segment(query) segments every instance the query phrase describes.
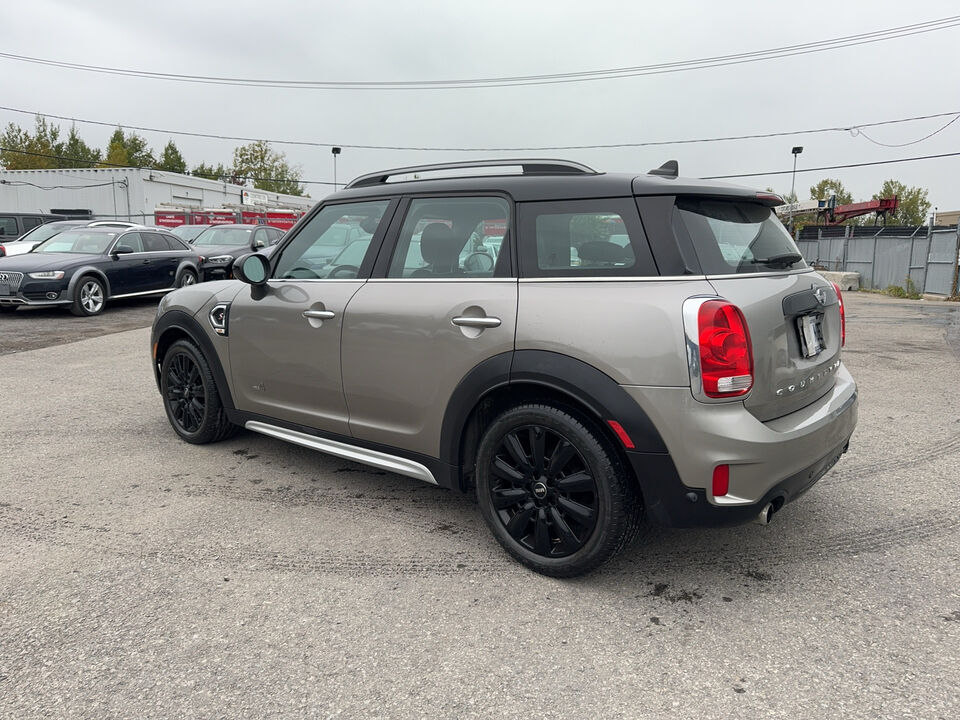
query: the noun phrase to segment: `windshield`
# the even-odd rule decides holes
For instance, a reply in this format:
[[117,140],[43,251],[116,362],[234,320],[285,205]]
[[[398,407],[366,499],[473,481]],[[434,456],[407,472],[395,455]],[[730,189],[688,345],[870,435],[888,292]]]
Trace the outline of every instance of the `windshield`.
[[675,224],[678,220],[690,235],[704,274],[756,273],[807,267],[792,238],[770,208],[757,203],[703,198],[679,197],[676,202]]
[[31,252],[36,253],[64,253],[87,254],[103,254],[109,248],[117,234],[116,232],[105,232],[99,231],[95,232],[79,230],[68,230],[58,234],[36,246]]
[[193,244],[197,246],[250,246],[251,242],[250,236],[253,229],[241,228],[210,227],[200,234],[197,237]]
[[23,241],[27,241],[35,243],[39,243],[75,226],[66,226],[51,224],[46,224],[37,227],[20,238]]
[[183,225],[170,229],[169,232],[185,240],[192,241],[201,233],[208,229],[208,226],[196,225]]

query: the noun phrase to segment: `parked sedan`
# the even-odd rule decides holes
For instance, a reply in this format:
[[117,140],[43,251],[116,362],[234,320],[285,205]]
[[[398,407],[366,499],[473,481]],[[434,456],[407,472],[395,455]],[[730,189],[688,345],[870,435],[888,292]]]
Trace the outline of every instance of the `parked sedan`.
[[77,316],[97,315],[102,312],[108,300],[131,296],[161,294],[178,287],[195,283],[199,276],[200,257],[186,243],[167,233],[140,228],[82,227],[64,231],[48,239],[26,254],[0,259],[0,311],[13,311],[22,305],[35,306],[66,306]]
[[51,222],[37,226],[19,238],[0,243],[0,257],[17,255],[28,252],[34,247],[44,241],[65,230],[88,225],[90,221],[84,220],[66,220]]
[[193,240],[193,246],[203,257],[200,280],[224,279],[232,277],[232,265],[235,258],[253,251],[258,251],[269,256],[284,233],[276,228],[265,226],[238,224],[222,224],[209,226]]

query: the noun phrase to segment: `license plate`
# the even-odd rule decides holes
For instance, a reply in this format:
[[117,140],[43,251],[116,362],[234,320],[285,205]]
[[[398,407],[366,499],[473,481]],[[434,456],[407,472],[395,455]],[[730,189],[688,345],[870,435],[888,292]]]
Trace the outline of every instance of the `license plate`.
[[800,344],[804,357],[809,358],[818,355],[825,347],[822,334],[822,315],[805,315],[797,318],[797,325],[800,338]]
[[11,286],[8,284],[0,284],[0,296],[9,296],[13,294],[11,290]]

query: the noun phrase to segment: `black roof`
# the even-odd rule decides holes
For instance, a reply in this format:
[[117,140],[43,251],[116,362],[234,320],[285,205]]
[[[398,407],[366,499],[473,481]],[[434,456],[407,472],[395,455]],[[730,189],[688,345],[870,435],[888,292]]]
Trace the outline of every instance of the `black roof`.
[[[327,196],[326,200],[354,200],[400,194],[486,192],[505,192],[517,201],[532,201],[613,197],[624,197],[632,195],[664,195],[689,194],[741,197],[755,199],[757,190],[719,182],[694,178],[673,177],[651,174],[558,171],[554,172],[545,171],[526,174],[484,174],[465,177],[426,178],[400,182],[385,182],[387,177],[410,169],[402,168],[395,171],[384,171],[364,176],[353,181],[360,184]],[[504,161],[498,165],[516,165],[519,161]],[[450,165],[442,165],[438,169],[447,169]],[[422,166],[420,170],[428,170],[431,166]],[[471,163],[464,163],[464,167],[471,167]]]

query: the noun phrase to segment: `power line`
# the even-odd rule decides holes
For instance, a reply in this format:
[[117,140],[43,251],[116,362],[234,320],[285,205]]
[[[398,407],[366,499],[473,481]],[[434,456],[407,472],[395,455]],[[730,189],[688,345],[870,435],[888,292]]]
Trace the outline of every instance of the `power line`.
[[892,148],[904,147],[914,145],[924,141],[940,133],[959,119],[960,119],[960,113],[938,129],[918,139],[903,143],[884,143],[876,140],[870,137],[859,127],[851,128],[851,134],[855,137],[859,135],[863,137],[873,144],[883,147]]
[[83,185],[58,185],[46,186],[24,181],[11,181],[0,178],[0,185],[5,185],[14,187],[23,186],[28,186],[43,190],[68,189],[83,189],[108,186],[116,184],[117,180],[103,183],[98,183]]
[[563,150],[609,149],[649,147],[759,139],[834,132],[856,132],[874,143],[860,129],[947,117],[954,117],[951,121],[933,133],[907,144],[914,144],[939,133],[960,117],[960,111],[955,111],[851,125],[827,127],[799,130],[675,140],[573,145],[513,147],[441,147],[358,144],[310,141],[269,139],[154,128],[121,123],[93,120],[0,106],[0,110],[27,115],[38,116],[77,123],[113,128],[118,127],[145,132],[238,142],[257,142],[262,140],[271,144],[322,148],[341,147],[350,149],[433,152],[533,152]]
[[571,83],[663,74],[757,62],[878,42],[946,29],[960,25],[960,15],[881,30],[774,48],[672,62],[575,72],[463,79],[390,81],[386,80],[366,81],[302,80],[268,79],[179,74],[91,65],[0,52],[0,58],[22,62],[95,73],[199,84],[313,90],[420,90],[490,88]]
[[[831,170],[844,169],[900,163],[960,156],[960,152],[953,152],[932,155],[858,163],[797,169],[797,173],[817,172]],[[702,178],[711,180],[741,178],[777,175],[791,174],[793,169],[775,171],[709,176]]]
[[[930,155],[857,163],[797,169],[796,173],[804,173],[892,164],[960,156],[960,152],[953,152]],[[718,180],[790,174],[795,171],[792,169],[783,170],[712,176],[707,176],[700,179]],[[0,146],[0,151],[10,152],[25,155],[76,162],[79,159],[49,154],[15,150]],[[286,178],[263,178],[251,176],[236,176],[237,179],[268,182],[291,182]],[[99,162],[96,164],[119,168],[146,170],[158,172],[168,172],[155,168],[134,168],[117,164],[104,162]],[[298,184],[334,185],[333,181],[296,180]],[[197,176],[219,180],[222,178],[203,175]],[[89,164],[88,160],[83,160],[84,164]]]
[[[155,172],[170,172],[159,168],[138,166],[136,167],[103,161],[91,161],[87,159],[74,158],[50,153],[40,153],[31,151],[19,150],[0,146],[0,151],[35,157],[80,163],[85,166],[105,166],[111,168],[117,168],[143,170]],[[299,184],[334,185],[333,181],[310,181],[287,178],[268,178],[245,175],[230,175],[231,179],[246,180],[257,182],[295,182]],[[219,181],[226,180],[220,176],[202,173],[192,176]],[[57,170],[78,168],[30,168],[34,169],[48,169]]]

